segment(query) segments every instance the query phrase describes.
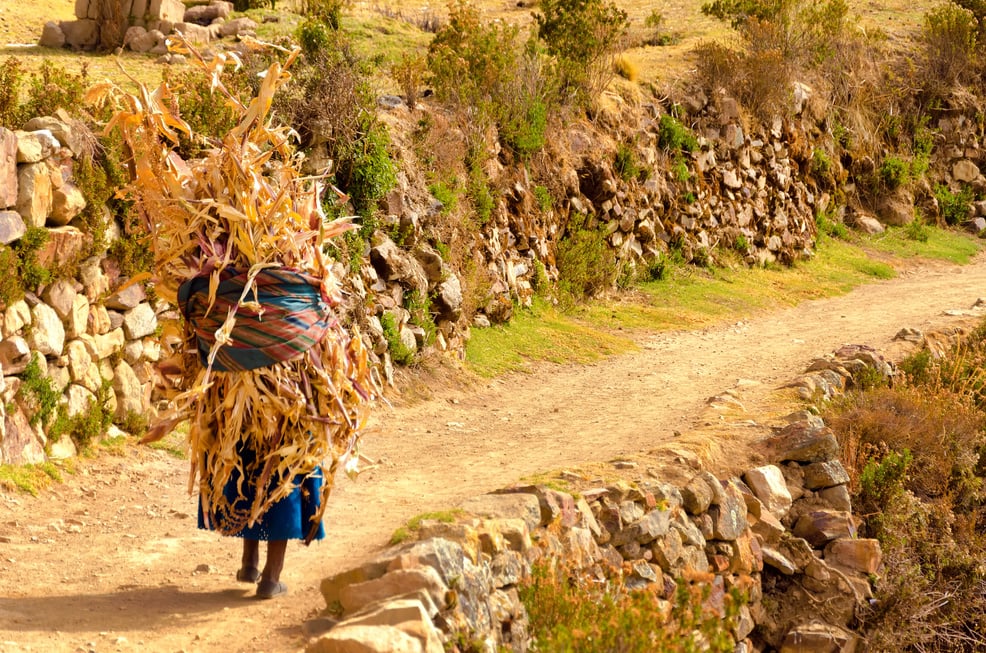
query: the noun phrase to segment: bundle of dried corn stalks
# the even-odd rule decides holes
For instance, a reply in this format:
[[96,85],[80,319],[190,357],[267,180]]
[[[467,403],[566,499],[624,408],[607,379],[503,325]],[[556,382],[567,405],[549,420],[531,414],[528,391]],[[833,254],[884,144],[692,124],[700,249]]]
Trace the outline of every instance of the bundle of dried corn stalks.
[[[169,407],[144,440],[160,439],[182,421],[189,421],[190,492],[198,481],[204,515],[224,515],[225,519],[213,525],[230,534],[259,519],[272,504],[293,492],[295,477],[325,467],[321,506],[309,538],[320,521],[339,464],[355,473],[360,433],[366,422],[368,402],[379,396],[379,381],[370,367],[358,333],[348,334],[331,313],[340,300],[340,284],[323,252],[323,243],[349,229],[348,219],[328,221],[320,208],[322,180],[303,177],[290,129],[273,125],[269,111],[276,91],[291,78],[286,71],[299,52],[286,52],[284,63],[273,63],[262,77],[259,94],[246,105],[225,89],[220,76],[224,66],[240,65],[234,53],[220,53],[207,61],[185,43],[183,48],[211,78],[217,101],[226,101],[240,113],[240,123],[197,160],[183,161],[174,151],[179,132],[197,137],[179,115],[177,99],[165,82],[153,92],[140,84],[134,95],[111,83],[94,86],[91,97],[115,102],[116,112],[106,130],[119,129],[133,156],[131,193],[143,218],[154,255],[153,284],[157,295],[175,304],[180,286],[191,279],[208,280],[208,309],[212,309],[221,279],[238,270],[245,281],[242,294],[221,318],[207,357],[188,319],[164,323],[163,345],[168,356],[159,367]],[[269,269],[302,271],[319,284],[328,327],[312,347],[291,359],[248,371],[224,372],[213,363],[217,353],[230,342],[238,317],[250,313],[263,323],[266,307],[257,301],[256,277]],[[255,482],[255,498],[248,509],[231,513],[233,502],[223,492],[231,477]],[[258,468],[245,476],[241,454],[244,448],[255,453]]]

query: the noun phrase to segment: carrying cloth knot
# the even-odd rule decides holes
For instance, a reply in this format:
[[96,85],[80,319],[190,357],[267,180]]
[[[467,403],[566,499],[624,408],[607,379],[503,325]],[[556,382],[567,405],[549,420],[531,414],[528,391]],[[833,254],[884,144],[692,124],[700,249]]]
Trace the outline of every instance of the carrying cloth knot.
[[208,276],[195,277],[184,282],[178,289],[179,307],[195,335],[198,352],[203,366],[208,366],[209,354],[216,342],[216,332],[223,326],[230,311],[235,311],[235,321],[227,343],[220,345],[212,366],[214,370],[225,372],[248,371],[296,358],[319,342],[334,322],[331,306],[323,295],[320,278],[283,268],[268,268],[257,273],[247,303],[239,303],[250,275],[230,268],[222,272],[211,309],[209,293],[210,280]]

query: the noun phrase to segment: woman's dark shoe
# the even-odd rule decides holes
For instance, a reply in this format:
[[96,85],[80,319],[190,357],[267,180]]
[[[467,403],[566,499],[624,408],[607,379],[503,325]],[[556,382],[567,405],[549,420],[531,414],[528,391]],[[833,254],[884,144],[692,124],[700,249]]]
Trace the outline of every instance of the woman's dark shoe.
[[245,583],[257,583],[261,577],[261,573],[257,568],[251,567],[246,567],[238,570],[236,576],[237,581]]
[[266,580],[261,580],[258,585],[256,595],[259,599],[271,599],[281,595],[287,593],[287,586],[281,582]]

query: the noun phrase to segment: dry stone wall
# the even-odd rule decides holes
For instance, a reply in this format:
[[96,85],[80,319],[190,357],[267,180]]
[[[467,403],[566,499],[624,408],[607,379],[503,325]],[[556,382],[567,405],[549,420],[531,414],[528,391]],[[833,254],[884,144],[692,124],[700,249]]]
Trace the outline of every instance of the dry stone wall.
[[183,61],[181,56],[169,55],[166,40],[169,35],[180,33],[193,44],[202,45],[225,38],[253,34],[257,26],[253,20],[243,17],[229,20],[234,4],[221,0],[186,8],[182,0],[77,0],[75,6],[76,21],[46,22],[39,42],[40,46],[57,48],[64,47],[83,50],[125,47],[135,52],[148,52],[161,55],[168,64]]
[[[0,130],[0,245],[14,246],[32,230],[45,230],[46,242],[36,254],[36,265],[52,271],[77,264],[77,275],[53,280],[0,309],[0,463],[22,464],[75,455],[74,442],[66,436],[54,441],[48,437],[52,421],[40,424],[38,398],[24,385],[22,376],[33,360],[41,376],[61,397],[59,401],[69,418],[91,411],[98,395],[102,395],[117,421],[124,421],[134,414],[145,418],[151,413],[150,404],[154,367],[161,351],[156,337],[157,311],[140,284],[127,286],[112,261],[99,254],[79,260],[92,245],[92,235],[79,228],[77,218],[86,205],[84,196],[74,182],[73,167],[83,145],[68,116],[35,118],[18,131]],[[17,270],[2,270],[1,274],[14,275]]]
[[[622,591],[644,590],[656,599],[656,614],[669,614],[678,583],[704,583],[709,589],[702,606],[714,615],[725,615],[726,595],[735,588],[747,599],[729,625],[736,652],[775,651],[782,653],[853,653],[866,645],[852,629],[857,612],[873,599],[871,579],[883,571],[879,541],[859,537],[838,442],[821,418],[802,410],[768,433],[757,446],[769,463],[723,480],[696,465],[674,472],[675,482],[662,481],[653,471],[603,486],[583,486],[570,493],[540,485],[511,487],[465,501],[454,522],[422,520],[414,541],[392,547],[369,562],[327,578],[320,584],[328,615],[314,622],[325,631],[311,638],[305,653],[406,651],[411,652],[533,650],[528,615],[517,590],[537,565],[581,574]],[[894,376],[896,368],[872,348],[852,345],[813,362],[790,386],[820,402],[838,395],[863,375]],[[959,333],[927,334],[904,330],[898,338],[922,343],[934,350],[937,341],[954,342]]]
[[[789,423],[763,439],[762,449],[773,462],[747,471],[742,476],[720,480],[705,470],[691,469],[677,476],[685,480],[672,484],[648,475],[600,487],[584,487],[574,494],[540,486],[512,487],[467,501],[454,523],[424,519],[414,541],[393,547],[370,562],[325,579],[320,586],[331,618],[321,620],[326,631],[310,640],[306,653],[411,651],[416,652],[530,650],[531,636],[526,610],[519,597],[518,586],[530,578],[534,564],[587,575],[602,583],[613,579],[606,570],[618,570],[618,591],[645,590],[655,597],[658,614],[669,614],[678,582],[700,579],[710,587],[704,608],[724,617],[726,596],[734,588],[747,598],[730,627],[736,652],[777,651],[784,653],[851,653],[861,644],[851,628],[856,610],[872,598],[870,578],[881,571],[881,550],[877,540],[858,538],[847,485],[850,478],[838,458],[839,444],[821,419],[805,412],[790,416]],[[866,348],[846,348],[826,360],[839,388],[852,383],[851,369],[869,367],[881,373],[894,372],[883,359]],[[817,369],[809,371],[798,381],[818,376]]]

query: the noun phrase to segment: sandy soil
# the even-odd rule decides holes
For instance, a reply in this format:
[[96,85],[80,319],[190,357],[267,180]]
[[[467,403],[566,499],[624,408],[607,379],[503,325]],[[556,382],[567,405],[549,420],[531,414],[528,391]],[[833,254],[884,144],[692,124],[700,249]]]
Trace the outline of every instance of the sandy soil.
[[[310,547],[291,545],[284,577],[291,593],[274,601],[258,601],[232,578],[238,566],[238,543],[194,528],[194,499],[186,493],[186,462],[155,450],[131,446],[123,455],[82,462],[77,474],[41,497],[0,493],[0,651],[282,652],[302,649],[311,620],[325,607],[317,588],[319,580],[379,551],[395,528],[417,513],[453,507],[463,499],[525,478],[563,470],[598,483],[618,474],[612,460],[637,460],[636,475],[669,462],[703,460],[725,474],[757,460],[755,441],[765,435],[772,418],[797,407],[791,395],[776,390],[813,360],[846,343],[870,344],[887,351],[900,327],[941,328],[970,320],[943,313],[950,309],[968,309],[986,290],[986,256],[969,266],[927,265],[839,298],[820,300],[699,331],[666,333],[642,339],[639,351],[587,366],[541,365],[533,372],[470,385],[446,384],[417,405],[378,409],[363,452],[378,463],[353,482],[340,478],[327,518],[329,538]],[[708,397],[735,388],[743,406],[724,414],[709,407]]]

